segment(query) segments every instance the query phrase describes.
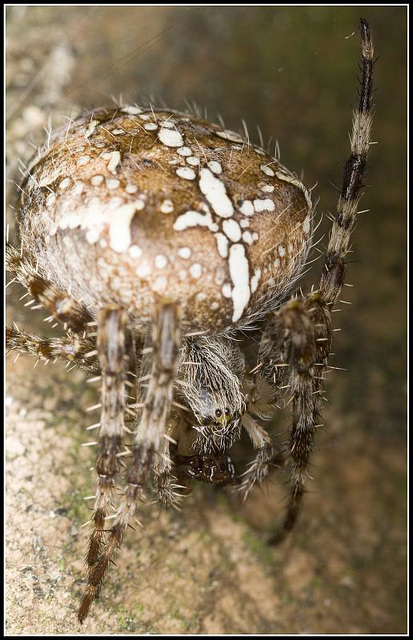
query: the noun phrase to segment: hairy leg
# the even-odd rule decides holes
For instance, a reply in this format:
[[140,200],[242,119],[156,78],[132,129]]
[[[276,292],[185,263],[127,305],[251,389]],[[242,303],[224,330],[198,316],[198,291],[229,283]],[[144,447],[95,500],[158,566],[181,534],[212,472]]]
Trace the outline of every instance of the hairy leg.
[[287,443],[287,448],[291,461],[291,488],[283,524],[272,538],[271,543],[276,544],[282,541],[295,525],[305,490],[311,456],[315,443],[315,436],[321,412],[322,386],[322,369],[324,365],[325,353],[329,351],[331,342],[331,329],[329,312],[323,315],[324,308],[317,299],[295,300],[284,306],[279,313],[284,326],[290,370],[290,385],[292,409],[292,421],[290,434]]
[[[304,490],[310,456],[314,443],[315,430],[320,417],[321,401],[323,390],[323,375],[326,369],[332,341],[331,312],[339,299],[345,277],[345,258],[350,249],[350,238],[359,214],[358,208],[366,170],[372,124],[371,105],[374,48],[368,23],[361,19],[360,25],[362,56],[362,74],[358,109],[354,113],[350,156],[345,165],[341,191],[337,209],[337,215],[332,228],[321,277],[319,290],[302,299],[286,303],[270,322],[270,332],[275,348],[274,353],[283,353],[279,343],[280,336],[284,335],[290,368],[293,411],[291,432],[288,445],[292,463],[292,488],[283,525],[272,539],[273,544],[280,542],[295,525]],[[264,374],[270,382],[272,364],[268,348],[262,348]],[[276,324],[281,321],[284,334]]]
[[237,487],[237,491],[243,494],[243,499],[246,500],[251,489],[257,484],[261,484],[268,475],[269,465],[274,456],[274,451],[271,438],[267,432],[247,413],[243,417],[241,421],[251,440],[256,451],[256,456],[249,465],[247,469],[242,475],[242,481]]
[[100,424],[99,443],[100,451],[96,462],[97,486],[92,520],[94,528],[89,540],[89,545],[86,560],[91,575],[99,557],[104,540],[104,525],[113,499],[114,481],[119,469],[119,455],[122,441],[123,421],[125,405],[126,356],[125,352],[126,314],[120,308],[105,308],[99,311],[98,322],[98,338],[97,343],[102,374],[102,404]]
[[[157,492],[157,498],[164,507],[173,507],[178,509],[180,501],[183,496],[177,489],[184,489],[183,485],[179,484],[177,478],[172,472],[173,465],[170,453],[170,444],[176,444],[171,435],[176,426],[176,422],[169,420],[165,432],[162,437],[157,457],[156,458],[154,468],[154,479]],[[179,415],[175,420],[180,420]]]
[[[165,432],[162,437],[159,446],[154,462],[154,483],[156,488],[158,501],[165,507],[177,507],[180,498],[179,494],[175,491],[178,487],[176,478],[172,473],[172,461],[170,455],[170,442],[177,444],[172,438],[172,433],[181,417],[174,411],[169,418],[165,427]],[[146,333],[145,339],[141,347],[142,356],[139,360],[138,370],[137,403],[135,406],[138,416],[134,429],[135,433],[139,428],[139,424],[145,401],[153,364],[153,344],[152,327],[150,327]],[[174,378],[174,387],[178,379]]]
[[178,309],[176,304],[166,303],[156,305],[152,329],[152,369],[140,423],[134,438],[131,458],[127,471],[126,486],[124,495],[109,533],[107,543],[89,570],[87,588],[78,613],[79,621],[83,622],[89,610],[91,602],[98,592],[106,571],[118,548],[127,527],[135,513],[138,500],[142,497],[144,488],[149,478],[165,427],[172,401],[173,382],[178,359],[179,342]]
[[84,332],[87,328],[87,324],[92,321],[92,316],[86,308],[68,293],[62,291],[53,283],[47,280],[41,272],[26,258],[21,256],[19,250],[9,244],[6,249],[6,270],[15,274],[15,278],[24,286],[25,286],[35,301],[49,310],[54,318],[60,322],[67,325],[70,329],[76,333]]
[[[293,527],[297,518],[301,499],[304,493],[310,456],[314,445],[315,427],[315,419],[318,412],[319,395],[314,393],[314,380],[316,374],[317,349],[316,336],[313,321],[309,314],[304,301],[300,300],[293,300],[284,305],[281,309],[272,319],[270,326],[274,333],[274,341],[279,343],[281,335],[284,342],[282,351],[285,353],[288,364],[288,387],[291,392],[292,412],[292,423],[287,448],[292,463],[291,480],[291,489],[285,519],[279,531],[272,539],[272,543],[280,542]],[[266,361],[266,369],[270,379],[277,374],[275,370],[272,374],[270,365]],[[271,331],[267,327],[266,339],[271,340]]]
[[374,48],[369,26],[365,20],[361,20],[360,25],[362,56],[361,66],[362,72],[358,109],[354,112],[351,139],[351,153],[345,164],[341,190],[337,208],[337,214],[333,224],[321,277],[320,286],[320,291],[325,302],[331,307],[337,302],[345,280],[345,257],[350,249],[350,238],[360,212],[358,208],[362,192],[367,166],[367,158],[371,142]]
[[30,333],[24,331],[20,331],[17,327],[6,327],[6,347],[7,351],[16,351],[20,354],[28,354],[36,356],[37,358],[45,361],[54,360],[60,358],[69,362],[94,374],[100,373],[100,367],[97,355],[95,339],[89,336],[82,337],[74,334],[68,334],[62,338],[42,338]]

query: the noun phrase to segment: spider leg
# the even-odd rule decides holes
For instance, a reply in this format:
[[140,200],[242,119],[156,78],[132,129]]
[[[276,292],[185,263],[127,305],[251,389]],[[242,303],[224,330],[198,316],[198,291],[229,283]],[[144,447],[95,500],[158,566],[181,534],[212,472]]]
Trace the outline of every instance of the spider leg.
[[6,249],[6,270],[15,273],[15,278],[24,286],[37,302],[48,309],[56,320],[65,324],[76,333],[83,332],[86,328],[87,324],[93,320],[92,316],[84,306],[68,293],[61,290],[53,283],[46,278],[32,263],[28,258],[21,256],[19,250],[9,244]]
[[[165,427],[172,401],[174,376],[178,360],[179,341],[178,308],[177,304],[164,302],[156,305],[152,329],[152,369],[140,423],[134,437],[131,459],[127,471],[125,492],[116,515],[105,546],[100,554],[100,539],[98,539],[99,545],[95,544],[91,560],[87,588],[78,613],[79,622],[83,622],[88,612],[92,601],[98,592],[109,563],[113,558],[129,523],[135,512],[138,500],[143,497],[143,489],[149,478]],[[111,443],[114,449],[108,451],[109,457],[102,450],[103,460],[107,463],[110,459],[115,465],[118,436],[113,435]],[[121,403],[121,394],[117,393],[116,420],[119,423],[123,414]],[[95,528],[103,529],[103,508],[97,523],[95,518]],[[107,469],[101,470],[107,475]],[[116,385],[119,393],[119,384]],[[108,472],[113,473],[111,468]]]
[[[321,277],[319,289],[302,300],[292,301],[284,305],[270,322],[269,332],[276,344],[277,353],[284,353],[280,344],[281,326],[277,327],[277,321],[282,323],[290,368],[293,414],[291,433],[288,444],[292,462],[292,488],[283,525],[270,542],[277,543],[284,539],[296,522],[302,497],[305,491],[305,483],[310,456],[314,443],[316,424],[319,418],[323,388],[323,377],[331,347],[332,338],[331,311],[338,299],[345,279],[345,257],[350,249],[350,238],[359,214],[358,207],[365,177],[372,125],[372,89],[374,48],[368,23],[361,19],[360,24],[362,59],[362,74],[358,109],[354,112],[351,140],[351,153],[345,165],[341,191],[337,208],[337,215],[332,228]],[[269,349],[264,343],[261,353],[264,362],[263,373],[268,380],[274,368]]]
[[138,417],[138,391],[138,372],[139,364],[142,359],[142,351],[143,345],[142,336],[131,330],[125,331],[125,351],[127,378],[125,384],[127,387],[127,396],[129,400],[124,418],[126,422],[130,423],[129,428],[134,432],[136,429]]
[[250,491],[256,484],[260,484],[268,476],[269,466],[274,454],[271,438],[267,432],[246,412],[241,421],[242,425],[248,434],[256,451],[256,455],[242,476],[242,481],[235,489],[243,494],[243,499],[246,500]]
[[6,348],[21,353],[28,353],[46,361],[52,359],[61,358],[94,374],[100,373],[100,365],[97,357],[95,334],[88,334],[88,325],[92,320],[92,316],[85,307],[74,298],[61,290],[53,283],[47,280],[37,267],[33,265],[29,257],[22,257],[19,250],[8,243],[6,250],[6,269],[14,273],[16,278],[28,291],[38,303],[51,311],[52,317],[69,327],[69,331],[64,338],[44,338],[10,327],[6,331]]
[[91,575],[98,560],[104,540],[104,524],[113,498],[114,480],[119,470],[120,461],[118,456],[121,447],[125,405],[126,357],[125,351],[126,315],[122,309],[108,307],[100,310],[98,317],[98,336],[97,343],[102,374],[102,404],[100,424],[99,443],[100,451],[96,462],[97,486],[94,508],[92,519],[94,528],[90,537],[86,561]]
[[281,527],[270,540],[270,544],[278,544],[287,536],[296,523],[304,493],[312,449],[315,445],[315,433],[321,418],[321,405],[323,389],[323,376],[331,346],[332,338],[331,315],[328,307],[321,296],[317,293],[307,296],[305,300],[289,302],[280,312],[287,335],[288,348],[291,370],[292,410],[292,424],[288,447],[292,462],[292,487],[289,497],[284,521]]
[[331,231],[320,283],[320,290],[326,303],[332,307],[337,301],[344,283],[345,273],[345,257],[350,249],[350,238],[359,214],[358,207],[362,191],[367,165],[367,158],[371,141],[372,115],[373,66],[374,48],[369,26],[365,20],[360,20],[362,59],[362,73],[358,108],[354,113],[351,140],[351,153],[345,164],[341,190],[337,208],[337,214]]
[[180,500],[184,496],[175,490],[183,487],[179,485],[177,477],[172,474],[172,460],[170,454],[170,442],[172,441],[171,434],[174,429],[175,424],[169,423],[163,436],[155,463],[154,468],[155,475],[154,478],[157,491],[157,497],[160,503],[165,507],[171,507],[178,508]]
[[6,327],[6,347],[7,351],[16,351],[22,354],[28,354],[36,356],[37,358],[45,361],[54,360],[61,358],[96,375],[100,372],[100,367],[98,359],[96,355],[96,344],[95,340],[88,336],[80,336],[72,334],[68,334],[62,338],[42,338],[35,335],[18,329],[13,327]]
[[297,519],[302,497],[304,495],[310,457],[314,445],[316,422],[316,418],[319,412],[320,397],[318,384],[314,384],[318,375],[316,364],[318,356],[317,347],[317,338],[313,320],[307,308],[305,301],[299,300],[293,300],[284,304],[273,318],[272,328],[276,330],[276,341],[283,334],[286,353],[289,364],[289,377],[292,407],[292,421],[290,433],[287,445],[292,464],[291,482],[292,486],[289,497],[285,518],[280,530],[269,542],[276,543],[281,541],[293,527]]
[[[170,455],[170,442],[173,441],[171,436],[176,426],[178,418],[171,415],[165,428],[165,432],[160,442],[159,448],[154,463],[154,482],[157,493],[157,498],[162,505],[166,507],[173,507],[177,508],[179,500],[181,496],[175,490],[177,487],[177,479],[172,473],[172,461]],[[142,356],[139,363],[139,382],[146,382],[151,378],[153,345],[151,327],[146,335]],[[137,386],[137,409],[139,418],[136,424],[136,431],[139,427],[139,419],[142,413],[141,409],[144,405],[147,385],[143,384]]]

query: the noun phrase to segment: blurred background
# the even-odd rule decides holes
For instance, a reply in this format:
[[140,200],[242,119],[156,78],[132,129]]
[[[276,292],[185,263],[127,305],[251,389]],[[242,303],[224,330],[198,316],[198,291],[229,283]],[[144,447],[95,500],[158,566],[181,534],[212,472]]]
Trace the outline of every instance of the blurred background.
[[[358,19],[369,19],[376,46],[374,140],[362,209],[370,209],[358,222],[347,280],[355,286],[345,290],[347,304],[336,318],[334,365],[349,370],[335,373],[327,385],[326,429],[320,433],[312,471],[314,479],[296,531],[282,547],[269,549],[264,540],[282,514],[286,475],[274,472],[265,491],[257,491],[242,505],[223,492],[198,486],[179,515],[143,509],[144,532],[130,535],[84,628],[88,633],[403,633],[406,629],[406,568],[405,529],[406,488],[405,418],[406,394],[406,7],[228,7],[16,6],[7,8],[7,155],[10,237],[15,240],[14,209],[18,204],[19,161],[26,162],[45,137],[45,128],[65,123],[64,117],[120,99],[125,103],[151,100],[181,110],[196,102],[213,122],[221,115],[228,129],[242,130],[241,118],[246,120],[252,141],[259,143],[257,124],[266,142],[278,140],[283,164],[300,175],[319,201],[317,213],[334,213],[343,165],[349,151],[348,134],[357,95],[359,49]],[[77,629],[74,613],[81,590],[83,554],[88,532],[80,526],[89,516],[82,496],[93,494],[93,478],[87,470],[93,463],[90,449],[79,446],[89,439],[84,429],[89,423],[84,411],[97,392],[85,386],[82,372],[66,373],[60,364],[35,369],[30,358],[10,356],[8,379],[8,615],[9,633],[70,633]],[[18,284],[7,289],[10,318],[26,329],[45,333],[42,312],[29,312],[18,299],[25,292]],[[304,284],[316,283],[321,265],[316,261]],[[330,224],[325,218],[319,230],[324,248]],[[273,434],[286,429],[285,416],[274,424]]]

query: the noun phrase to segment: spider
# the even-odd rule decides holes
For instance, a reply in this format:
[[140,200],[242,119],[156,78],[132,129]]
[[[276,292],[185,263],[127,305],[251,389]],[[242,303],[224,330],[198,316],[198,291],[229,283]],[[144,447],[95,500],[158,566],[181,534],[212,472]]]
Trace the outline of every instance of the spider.
[[[292,289],[304,270],[314,234],[311,195],[297,177],[250,139],[194,116],[165,108],[126,106],[97,109],[77,119],[49,138],[28,167],[22,186],[22,200],[19,215],[20,249],[7,245],[7,269],[66,330],[64,338],[45,339],[13,327],[7,328],[7,348],[48,360],[60,358],[80,366],[101,382],[101,409],[96,466],[97,484],[87,556],[87,585],[77,616],[82,623],[151,480],[160,503],[176,507],[195,479],[213,484],[230,483],[244,498],[266,478],[276,452],[261,420],[273,411],[284,388],[289,390],[292,416],[286,452],[291,465],[291,486],[284,522],[270,542],[279,543],[294,527],[303,497],[321,407],[323,379],[332,345],[332,314],[343,286],[351,235],[357,219],[370,142],[372,107],[373,42],[367,20],[360,20],[362,64],[359,105],[354,115],[350,156],[345,165],[341,191],[318,286],[306,294]],[[256,452],[253,460],[242,475],[237,477],[229,451],[245,429]],[[104,527],[112,502],[118,505],[109,530]],[[252,332],[259,337],[256,349],[249,339]],[[115,482],[124,483],[121,495],[115,493]]]

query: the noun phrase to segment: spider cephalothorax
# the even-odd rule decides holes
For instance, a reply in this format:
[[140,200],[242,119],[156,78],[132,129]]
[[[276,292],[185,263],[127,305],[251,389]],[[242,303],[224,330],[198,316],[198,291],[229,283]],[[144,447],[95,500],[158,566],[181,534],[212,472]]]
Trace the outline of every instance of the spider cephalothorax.
[[[331,313],[344,283],[345,259],[356,218],[370,141],[373,49],[368,23],[361,21],[362,75],[359,106],[354,118],[351,148],[319,286],[306,295],[301,292],[288,299],[305,265],[312,239],[312,206],[309,191],[279,160],[234,132],[173,110],[126,106],[98,109],[70,123],[64,131],[58,131],[38,153],[26,172],[19,218],[21,250],[8,247],[8,267],[35,299],[69,330],[64,338],[46,339],[10,328],[7,332],[8,347],[46,359],[65,357],[102,380],[99,450],[96,463],[97,486],[87,558],[88,583],[78,616],[83,621],[152,476],[159,501],[174,506],[193,479],[211,483],[233,482],[244,496],[266,477],[274,453],[271,439],[259,421],[273,411],[283,388],[289,388],[293,418],[286,452],[292,467],[292,485],[285,522],[272,541],[280,541],[296,521],[319,417],[323,375],[331,348]],[[257,454],[245,472],[238,478],[229,453],[244,428]],[[110,530],[104,528],[110,505],[118,499]],[[125,472],[119,465],[125,443],[129,446]],[[115,493],[115,482],[124,484],[120,499]],[[244,343],[253,328],[255,339],[247,348]]]

